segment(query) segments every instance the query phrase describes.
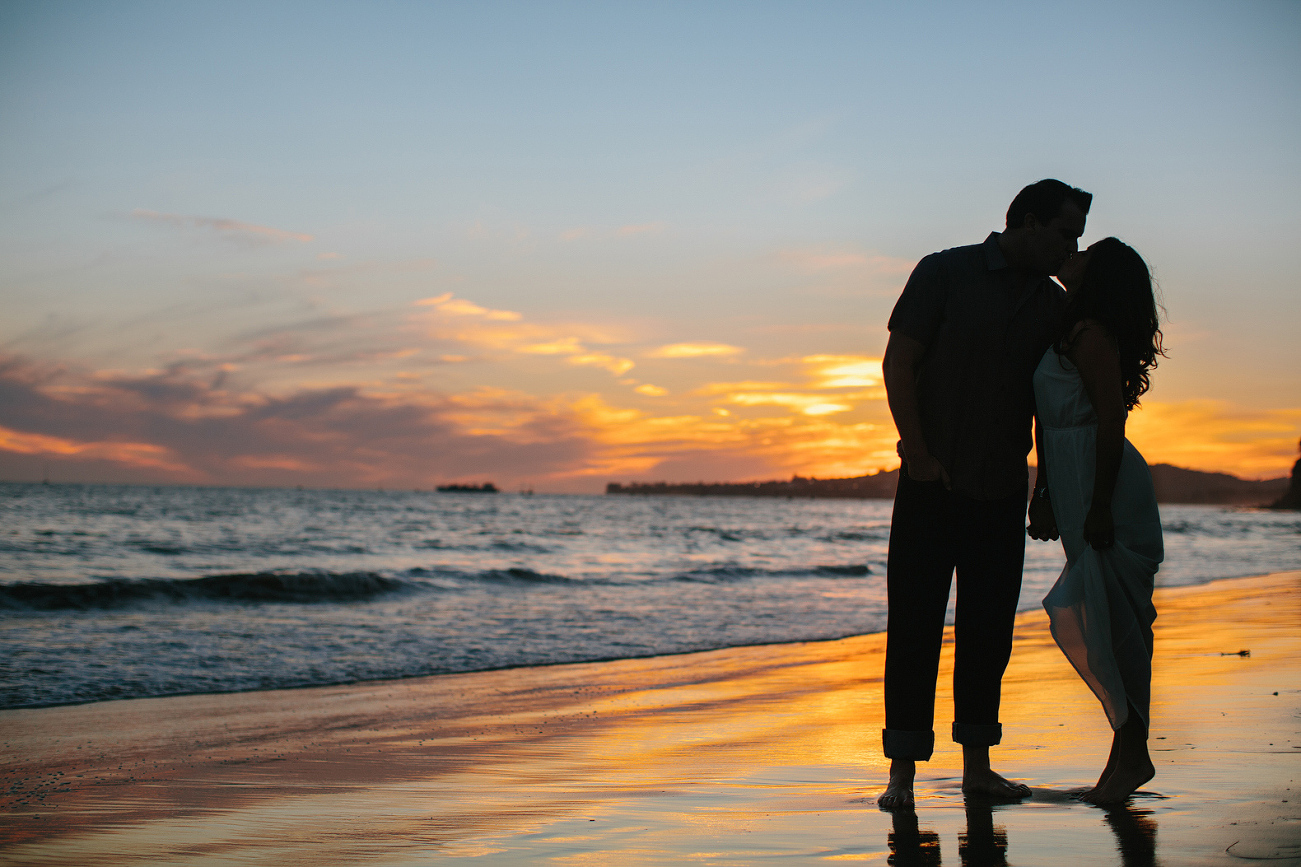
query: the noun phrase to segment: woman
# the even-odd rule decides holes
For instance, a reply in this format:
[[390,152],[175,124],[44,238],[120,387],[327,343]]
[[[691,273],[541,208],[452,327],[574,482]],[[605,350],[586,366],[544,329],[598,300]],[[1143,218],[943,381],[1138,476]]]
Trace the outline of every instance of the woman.
[[1044,601],[1056,642],[1102,703],[1115,734],[1109,759],[1096,785],[1080,797],[1095,803],[1121,802],[1155,775],[1147,748],[1151,670],[1154,575],[1163,556],[1161,526],[1150,473],[1144,459],[1124,437],[1126,416],[1149,386],[1149,373],[1163,351],[1150,275],[1146,264],[1133,249],[1114,238],[1106,238],[1068,260],[1058,277],[1068,292],[1060,339],[1045,354],[1034,376],[1039,474],[1030,511],[1030,536],[1044,540],[1062,538],[1067,566]]

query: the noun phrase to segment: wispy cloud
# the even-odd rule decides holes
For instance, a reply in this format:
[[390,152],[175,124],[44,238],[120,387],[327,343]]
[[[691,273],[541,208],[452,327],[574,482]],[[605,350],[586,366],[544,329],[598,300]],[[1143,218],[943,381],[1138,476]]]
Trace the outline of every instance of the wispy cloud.
[[662,346],[647,353],[647,357],[656,358],[685,359],[707,357],[723,357],[732,356],[745,352],[742,348],[722,343],[708,342],[685,342],[666,345]]
[[852,404],[819,395],[804,394],[787,392],[741,392],[727,395],[727,402],[742,406],[780,406],[792,408],[806,415],[819,416],[849,411],[853,408]]
[[570,336],[562,337],[550,341],[522,346],[518,351],[529,354],[554,355],[571,355],[585,352],[584,348],[578,338]]
[[604,369],[619,377],[634,367],[634,362],[625,358],[621,358],[602,353],[586,353],[581,355],[573,355],[566,358],[567,363],[577,366],[591,366]]
[[277,244],[289,242],[306,243],[315,239],[313,235],[242,222],[231,219],[166,213],[138,208],[128,213],[131,218],[181,228],[211,231],[230,239],[253,244]]
[[814,377],[814,387],[824,389],[861,388],[883,385],[882,361],[880,358],[852,355],[815,355],[801,359],[809,366]]
[[457,298],[450,292],[434,297],[419,300],[414,303],[421,306],[431,306],[437,308],[441,313],[457,316],[464,316],[481,317],[488,320],[511,321],[517,321],[521,319],[521,314],[513,311],[488,309],[462,298]]
[[176,460],[170,449],[150,443],[111,441],[83,441],[36,433],[17,431],[0,426],[0,450],[22,455],[42,455],[81,459],[91,459],[179,474],[182,480],[190,477],[189,468]]

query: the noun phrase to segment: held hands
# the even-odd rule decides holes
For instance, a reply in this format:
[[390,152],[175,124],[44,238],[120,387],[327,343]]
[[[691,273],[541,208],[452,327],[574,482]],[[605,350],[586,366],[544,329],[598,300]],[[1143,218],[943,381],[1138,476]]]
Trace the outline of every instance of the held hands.
[[1096,550],[1104,550],[1110,548],[1114,545],[1114,522],[1110,506],[1094,504],[1086,515],[1083,530],[1084,539]]
[[1031,538],[1041,541],[1056,541],[1059,537],[1059,533],[1050,501],[1036,496],[1030,502],[1028,513],[1029,525],[1026,531]]

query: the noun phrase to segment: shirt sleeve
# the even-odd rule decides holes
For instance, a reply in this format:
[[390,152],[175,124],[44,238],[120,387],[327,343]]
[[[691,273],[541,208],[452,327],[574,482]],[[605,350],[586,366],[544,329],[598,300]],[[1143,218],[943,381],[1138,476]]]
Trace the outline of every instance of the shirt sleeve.
[[895,306],[888,323],[888,328],[892,333],[899,332],[928,346],[934,338],[943,320],[948,299],[947,282],[944,267],[938,254],[933,254],[922,259],[914,269]]

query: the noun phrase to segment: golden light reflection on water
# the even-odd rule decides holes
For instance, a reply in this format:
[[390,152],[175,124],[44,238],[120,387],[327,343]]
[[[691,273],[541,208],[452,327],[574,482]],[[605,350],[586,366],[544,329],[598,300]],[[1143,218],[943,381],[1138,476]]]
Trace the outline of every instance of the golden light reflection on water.
[[[914,863],[1015,864],[1084,863],[1110,864],[1195,863],[1191,855],[1236,843],[1218,838],[1240,828],[1296,765],[1295,714],[1301,642],[1296,635],[1297,575],[1264,592],[1174,590],[1159,597],[1153,741],[1159,776],[1129,808],[1107,812],[1071,799],[1067,791],[1093,782],[1111,737],[1099,707],[1051,644],[1040,614],[1023,617],[1004,694],[1005,745],[995,749],[996,766],[1035,787],[1034,798],[1013,806],[963,798],[959,754],[944,736],[918,778],[919,810],[890,816],[874,807],[886,770],[879,752],[881,636],[587,665],[558,666],[326,689],[161,699],[5,713],[5,783],[18,786],[5,812],[6,856],[22,863],[166,863],[405,864],[457,857],[500,863],[750,863],[761,859]],[[952,714],[947,647],[936,719],[942,735]],[[1262,826],[1247,843],[1287,854]],[[1293,684],[1281,699],[1268,684]]]

